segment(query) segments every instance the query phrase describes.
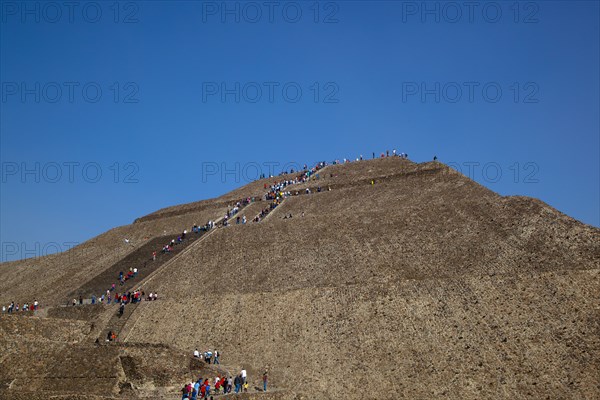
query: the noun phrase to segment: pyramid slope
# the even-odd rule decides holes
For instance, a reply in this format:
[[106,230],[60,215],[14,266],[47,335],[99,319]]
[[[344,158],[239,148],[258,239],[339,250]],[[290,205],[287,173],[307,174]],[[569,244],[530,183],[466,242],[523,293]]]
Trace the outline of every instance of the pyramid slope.
[[[2,304],[12,301],[21,303],[34,301],[34,295],[40,303],[46,305],[63,304],[68,301],[73,290],[84,285],[91,279],[100,274],[120,260],[132,253],[154,238],[169,234],[176,235],[196,224],[203,224],[210,219],[215,219],[226,213],[227,207],[217,203],[214,207],[183,215],[177,215],[118,227],[89,240],[63,253],[0,264],[0,298]],[[129,240],[131,244],[126,244],[125,239]]]
[[[600,353],[592,299],[600,293],[598,270],[600,258],[600,231],[570,218],[536,199],[500,196],[438,163],[387,168],[396,161],[383,161],[378,171],[369,164],[330,166],[317,181],[303,185],[332,190],[289,198],[261,224],[230,227],[216,232],[205,243],[153,278],[161,293],[167,294],[165,302],[145,308],[126,340],[166,341],[184,349],[200,343],[221,348],[233,363],[248,363],[255,378],[266,364],[273,368],[273,381],[322,398],[360,398],[365,391],[381,399],[447,397],[454,398],[514,398],[530,393],[535,397],[598,397],[598,379],[593,372],[600,363]],[[197,331],[185,329],[186,316],[209,323],[210,328]],[[200,290],[189,277],[196,277],[207,290]],[[281,219],[291,213],[293,219]]]
[[[600,398],[600,380],[596,373],[600,364],[600,326],[595,302],[600,294],[600,230],[576,221],[534,198],[502,197],[437,162],[416,164],[398,157],[325,167],[314,180],[288,189],[299,194],[286,199],[263,222],[219,228],[152,276],[150,285],[161,294],[161,301],[144,303],[125,327],[123,340],[129,343],[166,343],[187,352],[196,347],[220,349],[226,365],[247,367],[252,384],[258,384],[262,369],[268,366],[273,386],[321,399],[478,398]],[[137,238],[161,234],[162,229],[176,229],[219,216],[235,198],[261,196],[269,179],[252,183],[212,201],[170,207],[106,234],[97,242],[110,244],[124,234]],[[61,288],[51,292],[36,283],[32,286],[57,299],[84,278],[65,280],[55,267],[48,269]],[[13,294],[23,293],[26,289],[13,275]],[[267,203],[259,202],[244,210],[250,215]],[[202,321],[196,330],[190,326],[190,321]],[[81,267],[72,262],[67,269],[74,271]]]

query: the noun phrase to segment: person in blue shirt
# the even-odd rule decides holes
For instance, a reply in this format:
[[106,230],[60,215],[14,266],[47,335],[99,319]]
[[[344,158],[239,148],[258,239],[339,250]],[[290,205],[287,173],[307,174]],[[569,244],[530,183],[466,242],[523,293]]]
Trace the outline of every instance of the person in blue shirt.
[[197,396],[199,392],[200,386],[201,378],[197,381],[196,381],[193,387],[191,396],[191,400],[197,400]]

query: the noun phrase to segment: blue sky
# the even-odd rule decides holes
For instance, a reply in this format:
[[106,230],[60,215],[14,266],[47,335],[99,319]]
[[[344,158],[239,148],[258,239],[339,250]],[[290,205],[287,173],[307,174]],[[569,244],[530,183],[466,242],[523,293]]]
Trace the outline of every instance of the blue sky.
[[462,2],[351,1],[323,2],[102,1],[94,2],[14,2],[1,0],[0,5],[0,79],[3,88],[0,103],[0,226],[3,261],[62,250],[162,207],[214,197],[239,186],[272,167],[276,173],[288,162],[299,164],[397,149],[419,163],[435,156],[500,194],[534,196],[576,219],[600,226],[599,3],[594,1],[480,2],[471,9]]

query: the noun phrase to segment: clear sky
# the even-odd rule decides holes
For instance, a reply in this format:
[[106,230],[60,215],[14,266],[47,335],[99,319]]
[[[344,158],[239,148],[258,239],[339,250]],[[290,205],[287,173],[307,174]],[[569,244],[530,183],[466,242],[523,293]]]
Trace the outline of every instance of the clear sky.
[[163,207],[218,196],[264,173],[279,172],[284,165],[365,156],[394,148],[418,162],[432,160],[433,155],[500,194],[534,196],[576,219],[595,226],[600,226],[600,128],[599,1],[471,2],[349,1],[246,2],[180,1],[18,2],[1,0],[0,5],[0,80],[3,86],[0,107],[1,204],[0,208],[1,262],[61,250]]

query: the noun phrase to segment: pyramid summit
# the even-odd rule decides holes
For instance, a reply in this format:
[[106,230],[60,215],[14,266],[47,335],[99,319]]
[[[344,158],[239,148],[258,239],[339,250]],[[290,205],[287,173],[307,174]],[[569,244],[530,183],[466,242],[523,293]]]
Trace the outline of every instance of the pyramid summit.
[[[233,379],[244,369],[249,389],[231,398],[281,399],[518,398],[600,398],[597,298],[600,293],[600,229],[582,223],[536,199],[518,196],[500,196],[440,162],[413,163],[407,157],[390,157],[337,164],[319,163],[309,170],[257,180],[217,198],[164,208],[104,233],[64,253],[0,264],[0,304],[14,307],[0,316],[0,399],[82,398],[181,398],[183,385],[208,377],[214,394],[216,376]],[[212,354],[217,348],[220,354],[218,364]],[[269,389],[263,392],[266,375]]]

